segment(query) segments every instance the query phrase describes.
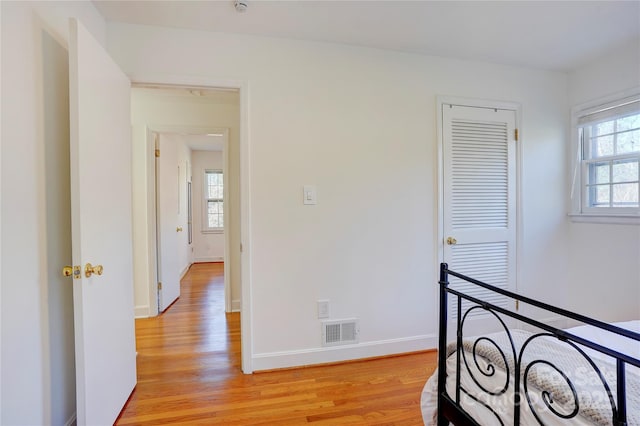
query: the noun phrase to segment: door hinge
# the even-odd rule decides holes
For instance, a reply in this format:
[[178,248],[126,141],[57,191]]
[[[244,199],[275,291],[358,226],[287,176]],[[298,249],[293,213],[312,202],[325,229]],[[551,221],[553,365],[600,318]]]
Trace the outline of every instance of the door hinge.
[[519,309],[519,300],[516,300],[515,303],[515,308],[517,312]]
[[240,244],[240,251],[242,254],[243,250],[243,246],[241,242]]
[[160,157],[160,149],[155,149],[155,157]]
[[162,290],[162,283],[160,282],[158,282],[157,286],[158,290]]
[[519,139],[519,129],[516,128],[514,132],[515,141],[517,142]]

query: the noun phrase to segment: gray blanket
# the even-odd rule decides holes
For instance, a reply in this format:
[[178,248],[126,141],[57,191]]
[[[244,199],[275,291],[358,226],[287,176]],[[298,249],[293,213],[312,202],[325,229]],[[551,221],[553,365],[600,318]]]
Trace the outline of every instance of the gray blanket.
[[[609,398],[600,378],[587,359],[567,343],[550,336],[533,338],[522,353],[521,380],[522,404],[527,404],[523,386],[525,369],[531,364],[527,377],[528,393],[532,398],[543,399],[542,392],[548,392],[554,402],[550,405],[560,413],[569,414],[576,408],[575,398],[569,382],[574,386],[578,404],[578,414],[597,425],[611,425],[613,416]],[[463,347],[467,354],[467,363],[475,376],[482,385],[483,380],[488,383],[488,379],[476,370],[472,355],[475,347],[475,354],[485,360],[496,368],[505,369],[505,360],[511,373],[512,381],[515,370],[513,350],[506,334],[502,332],[485,336],[491,339],[463,338]],[[627,406],[627,421],[629,425],[640,425],[640,378],[636,367],[628,367],[626,384]],[[616,403],[616,376],[614,359],[591,356],[609,387]],[[520,330],[511,330],[517,358],[523,346],[532,333]],[[447,352],[448,356],[456,352],[456,344],[453,342],[448,345]],[[462,370],[466,368],[461,356]],[[513,382],[508,389],[513,392]],[[498,348],[502,349],[503,356]]]

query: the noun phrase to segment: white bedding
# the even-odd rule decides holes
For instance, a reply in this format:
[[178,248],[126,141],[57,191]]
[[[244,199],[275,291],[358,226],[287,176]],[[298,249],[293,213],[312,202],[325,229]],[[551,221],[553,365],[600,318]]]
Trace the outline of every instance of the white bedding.
[[[580,326],[565,330],[570,333],[599,343],[604,346],[636,358],[640,360],[640,343],[635,341],[588,326]],[[467,372],[461,359],[461,387],[489,404],[499,415],[505,425],[513,423],[513,391],[498,396],[491,396],[482,391]],[[436,425],[437,405],[437,371],[429,378],[423,390],[421,401],[423,418],[426,425]],[[482,425],[501,425],[497,416],[461,391],[461,404],[466,411]],[[586,382],[585,388],[576,390],[580,393],[600,397],[605,393],[588,387],[589,382],[594,385],[593,373],[589,371],[582,375],[579,368],[570,380],[579,387],[581,381]],[[537,399],[534,403],[535,410],[546,425],[566,425],[567,421],[560,418],[547,410],[544,401]],[[506,371],[498,368],[490,378],[475,374],[486,389],[499,389],[506,383]],[[447,382],[447,392],[455,400],[455,375],[456,355],[451,355],[446,362],[449,375]],[[540,425],[531,411],[523,393],[523,400],[521,406],[521,425]],[[634,367],[627,367],[627,397],[632,384],[635,391],[640,384],[640,371]],[[628,425],[640,425],[640,406],[631,405],[627,409]],[[595,351],[586,350],[590,356],[597,359],[598,366],[606,369],[612,359]],[[640,333],[640,320],[613,324]],[[579,415],[571,420],[571,425],[594,425],[590,419]],[[479,365],[481,369],[491,368],[486,360],[479,358]],[[607,382],[615,384],[615,374],[605,374]],[[556,401],[553,406],[562,412],[562,404]],[[513,377],[509,378],[509,390],[513,389]],[[535,392],[530,392],[532,399],[536,397]],[[493,336],[500,340],[499,332]],[[472,364],[473,357],[469,356],[468,361]],[[516,346],[520,345],[516,337]],[[615,388],[612,390],[615,396]],[[595,383],[599,389],[599,384]]]

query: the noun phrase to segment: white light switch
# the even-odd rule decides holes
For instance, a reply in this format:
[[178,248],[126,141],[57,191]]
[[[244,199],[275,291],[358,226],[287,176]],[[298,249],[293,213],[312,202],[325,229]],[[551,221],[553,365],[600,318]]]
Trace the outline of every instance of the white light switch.
[[317,197],[316,186],[306,185],[303,188],[303,204],[308,205],[313,205],[317,204]]
[[329,300],[323,299],[325,300],[318,300],[317,303],[317,307],[318,319],[330,318],[328,317],[330,316],[329,309]]

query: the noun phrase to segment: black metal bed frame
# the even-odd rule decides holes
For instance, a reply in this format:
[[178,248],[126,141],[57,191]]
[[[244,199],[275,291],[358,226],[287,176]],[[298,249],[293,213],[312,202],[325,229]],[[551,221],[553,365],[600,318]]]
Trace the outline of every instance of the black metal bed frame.
[[[458,425],[480,425],[460,405],[460,354],[462,350],[463,319],[469,311],[476,309],[484,309],[497,318],[506,332],[513,348],[513,340],[507,326],[498,313],[534,326],[545,332],[534,334],[529,340],[542,336],[552,336],[572,346],[587,360],[599,376],[610,403],[613,415],[612,424],[618,426],[627,425],[627,408],[625,372],[627,364],[640,368],[640,360],[564,331],[479,299],[449,287],[449,276],[453,276],[465,281],[507,297],[584,324],[593,326],[640,342],[640,334],[510,292],[456,272],[449,269],[447,263],[441,263],[440,268],[439,344],[438,355],[438,395],[437,400],[438,426],[443,426],[452,423]],[[451,397],[446,390],[447,366],[447,311],[449,293],[457,298],[456,354],[458,358],[455,377],[456,383],[456,395]],[[540,424],[544,424],[530,402],[526,381],[528,366],[523,376],[521,370],[522,352],[516,357],[514,352],[514,393],[513,397],[514,419],[507,419],[507,424],[520,425],[520,408],[523,401],[523,393],[533,414]],[[588,355],[576,345],[581,345],[612,357],[616,360],[616,399],[602,373]],[[570,413],[560,413],[551,405],[549,393],[543,400],[549,410],[559,417],[566,419],[572,419],[578,415],[578,399],[574,386],[566,375],[552,365],[564,377],[573,394],[575,409]],[[462,298],[474,304],[462,313]],[[491,410],[503,424],[503,420],[489,407],[484,406]],[[519,389],[523,379],[524,393]],[[508,389],[509,381],[508,377],[504,390]]]

